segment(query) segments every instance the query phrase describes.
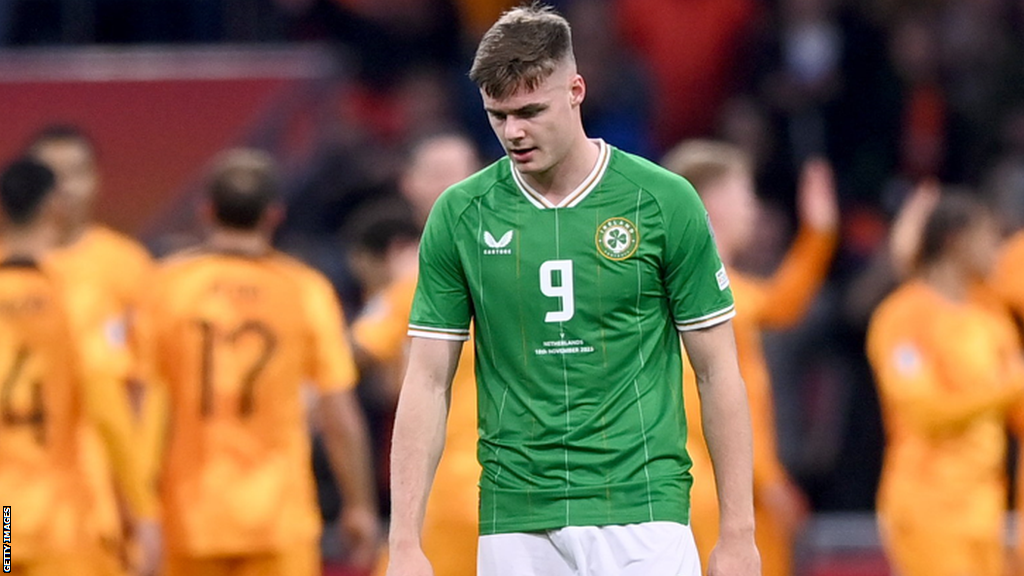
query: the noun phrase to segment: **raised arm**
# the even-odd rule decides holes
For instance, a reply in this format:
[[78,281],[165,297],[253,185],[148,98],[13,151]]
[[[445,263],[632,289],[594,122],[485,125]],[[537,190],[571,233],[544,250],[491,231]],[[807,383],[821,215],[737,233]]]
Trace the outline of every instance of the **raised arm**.
[[450,403],[450,388],[462,347],[461,341],[412,338],[409,362],[399,399],[394,428],[391,461],[392,520],[389,540],[390,558],[388,576],[431,576],[433,572],[422,550],[421,535],[427,499],[438,463],[444,447],[447,415]]
[[800,227],[797,237],[779,268],[773,276],[762,284],[763,304],[760,308],[760,320],[763,325],[776,328],[788,327],[801,319],[824,281],[835,251],[838,235],[838,211],[833,174],[828,163],[820,159],[810,161],[805,165],[801,178],[798,200]]
[[754,530],[751,426],[745,387],[739,371],[731,322],[725,322],[709,328],[681,332],[685,347],[696,376],[701,403],[701,417],[705,438],[712,461],[718,494],[720,515],[720,529],[719,540],[709,560],[708,576],[755,576],[760,574],[760,561],[754,540]]

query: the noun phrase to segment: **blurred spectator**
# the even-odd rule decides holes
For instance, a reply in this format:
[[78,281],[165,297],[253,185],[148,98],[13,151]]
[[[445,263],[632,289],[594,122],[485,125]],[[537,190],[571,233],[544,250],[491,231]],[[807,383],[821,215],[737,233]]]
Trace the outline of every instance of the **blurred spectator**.
[[589,0],[573,2],[565,15],[572,24],[574,48],[579,71],[586,81],[587,91],[585,103],[582,108],[583,119],[593,137],[599,137],[624,150],[641,155],[649,155],[653,152],[650,135],[649,81],[633,55],[617,43],[613,21],[613,0]]
[[636,49],[653,74],[654,88],[653,103],[656,122],[654,144],[660,150],[685,138],[706,135],[712,130],[721,106],[736,83],[737,61],[749,42],[758,14],[758,4],[752,0],[617,0],[618,20],[626,45]]

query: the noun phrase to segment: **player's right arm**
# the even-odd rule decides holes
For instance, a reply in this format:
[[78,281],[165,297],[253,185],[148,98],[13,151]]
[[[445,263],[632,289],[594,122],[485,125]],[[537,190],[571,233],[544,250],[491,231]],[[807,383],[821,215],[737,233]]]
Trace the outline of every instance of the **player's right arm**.
[[390,562],[388,576],[432,576],[433,572],[421,546],[421,533],[428,494],[444,445],[451,385],[457,366],[463,342],[469,339],[469,327],[472,317],[471,299],[454,232],[458,226],[458,218],[450,190],[442,195],[434,207],[426,224],[420,247],[419,276],[409,322],[410,347],[409,359],[396,413],[392,444],[391,471],[392,521],[389,537]]
[[392,522],[389,538],[390,561],[388,576],[426,576],[434,574],[422,550],[421,535],[428,494],[444,447],[447,415],[450,403],[450,388],[462,347],[462,342],[421,338],[412,338],[409,363],[400,396],[395,421],[391,461]]

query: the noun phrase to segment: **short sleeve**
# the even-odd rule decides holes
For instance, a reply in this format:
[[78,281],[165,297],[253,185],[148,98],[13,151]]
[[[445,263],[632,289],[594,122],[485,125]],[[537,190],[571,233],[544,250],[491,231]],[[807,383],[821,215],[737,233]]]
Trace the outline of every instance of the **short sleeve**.
[[304,290],[304,305],[308,324],[311,332],[310,361],[309,374],[318,389],[324,393],[348,390],[356,385],[357,373],[346,331],[342,308],[332,286],[325,278],[314,272],[306,280]]
[[447,192],[439,200],[427,221],[420,247],[419,260],[419,277],[410,318],[408,335],[415,337],[457,341],[469,340],[469,327],[472,315],[470,294],[455,238],[456,219],[452,214],[450,196]]
[[662,205],[665,246],[662,271],[671,311],[678,330],[683,331],[707,328],[731,319],[735,313],[728,275],[717,251],[707,212],[692,186],[686,180],[681,180],[682,186],[672,193],[664,195]]

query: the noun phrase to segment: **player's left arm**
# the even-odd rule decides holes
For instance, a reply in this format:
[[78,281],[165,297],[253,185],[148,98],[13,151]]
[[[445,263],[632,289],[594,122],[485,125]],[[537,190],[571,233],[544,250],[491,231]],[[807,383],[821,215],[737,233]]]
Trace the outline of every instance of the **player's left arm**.
[[708,328],[682,332],[683,341],[696,376],[701,405],[701,418],[705,437],[713,465],[719,501],[720,519],[719,540],[709,561],[708,576],[755,576],[760,574],[760,561],[754,539],[754,521],[752,487],[752,433],[746,390],[740,374],[731,322],[727,321]]

